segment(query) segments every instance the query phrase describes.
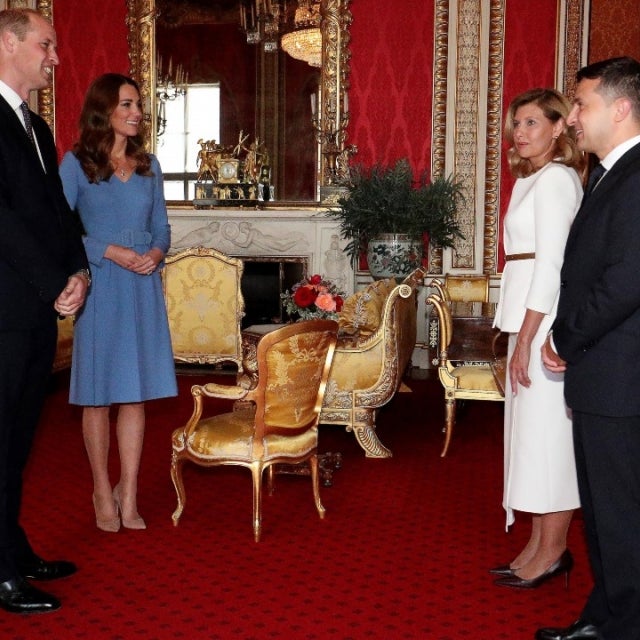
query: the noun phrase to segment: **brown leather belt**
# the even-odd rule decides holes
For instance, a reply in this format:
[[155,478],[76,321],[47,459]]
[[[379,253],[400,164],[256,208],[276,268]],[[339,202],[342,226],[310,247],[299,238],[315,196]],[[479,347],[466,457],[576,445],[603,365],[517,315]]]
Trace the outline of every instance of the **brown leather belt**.
[[522,253],[505,255],[505,261],[526,260],[535,258],[535,251],[530,253]]

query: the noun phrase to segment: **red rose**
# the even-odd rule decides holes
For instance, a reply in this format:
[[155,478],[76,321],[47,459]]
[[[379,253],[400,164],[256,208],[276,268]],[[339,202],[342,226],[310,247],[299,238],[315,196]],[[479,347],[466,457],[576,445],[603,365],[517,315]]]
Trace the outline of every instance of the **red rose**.
[[335,295],[334,298],[336,305],[336,312],[340,312],[343,306],[344,302],[342,297],[338,295]]
[[320,283],[322,280],[322,276],[317,274],[315,274],[309,279],[309,283],[312,285],[316,285]]
[[306,308],[312,305],[315,301],[317,296],[317,292],[311,287],[307,285],[299,287],[293,294],[293,301],[297,306],[302,308]]

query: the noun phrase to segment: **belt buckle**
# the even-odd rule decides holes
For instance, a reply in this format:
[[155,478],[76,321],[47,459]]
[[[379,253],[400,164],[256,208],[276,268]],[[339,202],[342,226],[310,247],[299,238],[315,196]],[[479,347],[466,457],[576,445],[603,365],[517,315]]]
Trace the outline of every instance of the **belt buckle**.
[[133,247],[135,245],[134,238],[134,231],[131,229],[123,229],[121,237],[123,246],[129,247]]

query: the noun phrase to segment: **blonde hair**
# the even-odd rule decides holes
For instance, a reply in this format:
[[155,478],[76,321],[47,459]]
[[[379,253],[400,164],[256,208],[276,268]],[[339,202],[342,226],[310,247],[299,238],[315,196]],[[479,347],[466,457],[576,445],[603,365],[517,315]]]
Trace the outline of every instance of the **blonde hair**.
[[13,8],[0,11],[0,33],[7,31],[11,31],[17,36],[20,41],[24,41],[27,33],[32,28],[31,21],[32,16],[43,18],[43,16],[36,10],[28,8]]
[[562,118],[565,122],[562,132],[556,139],[551,157],[553,161],[561,163],[576,170],[582,176],[585,165],[584,154],[577,148],[574,131],[567,127],[566,120],[571,109],[569,101],[560,93],[553,89],[536,88],[525,92],[515,97],[509,105],[504,125],[505,137],[510,146],[507,155],[508,163],[511,173],[518,178],[528,177],[537,171],[529,159],[521,157],[514,145],[514,122],[516,111],[524,105],[533,104],[539,107],[546,118],[554,124]]

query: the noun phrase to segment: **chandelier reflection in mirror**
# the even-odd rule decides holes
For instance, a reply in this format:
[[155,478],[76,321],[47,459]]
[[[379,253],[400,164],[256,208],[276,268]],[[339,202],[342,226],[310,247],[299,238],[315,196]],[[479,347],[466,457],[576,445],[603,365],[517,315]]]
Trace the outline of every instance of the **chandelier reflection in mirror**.
[[313,0],[298,0],[295,12],[288,11],[286,0],[244,0],[240,6],[240,22],[249,44],[262,44],[264,52],[273,52],[278,50],[278,38],[281,32],[280,42],[282,49],[293,58],[304,61],[315,67],[321,67],[322,47],[322,37],[320,27],[320,3]]
[[181,65],[177,65],[174,73],[172,69],[172,59],[169,60],[168,69],[166,74],[163,73],[162,66],[162,58],[158,55],[157,64],[157,82],[156,87],[157,109],[157,127],[156,134],[158,138],[163,135],[165,131],[167,122],[166,115],[166,103],[186,94],[186,87],[188,84],[188,75],[184,71]]

